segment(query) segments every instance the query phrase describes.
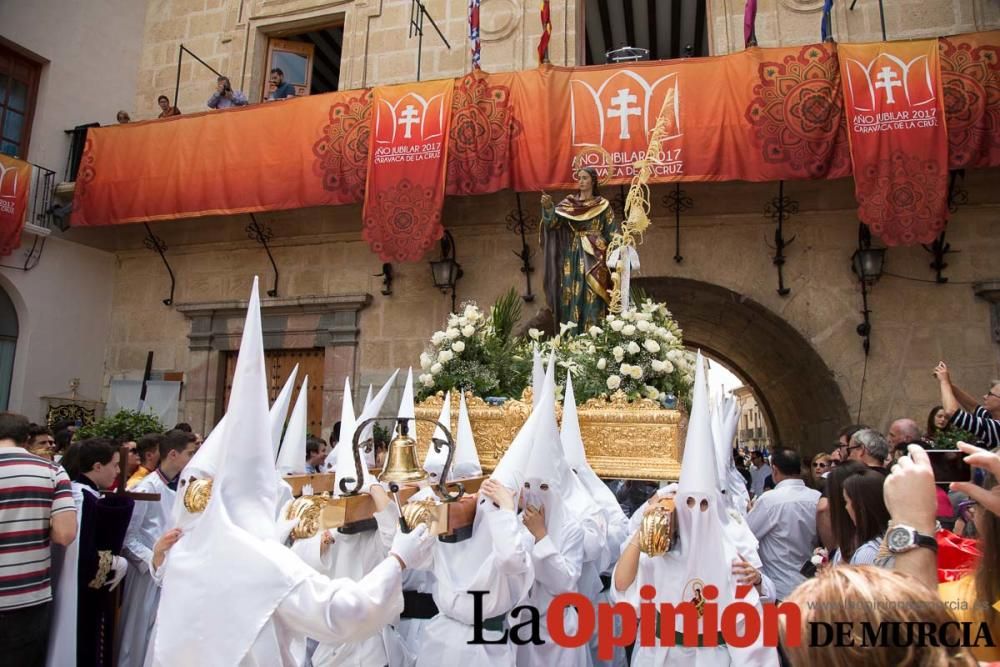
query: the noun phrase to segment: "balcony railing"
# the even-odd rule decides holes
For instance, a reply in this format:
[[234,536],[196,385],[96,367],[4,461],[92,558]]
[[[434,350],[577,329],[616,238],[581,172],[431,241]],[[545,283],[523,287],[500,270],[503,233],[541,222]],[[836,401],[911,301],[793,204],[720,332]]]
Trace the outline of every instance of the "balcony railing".
[[46,236],[52,229],[53,223],[54,192],[56,184],[56,172],[39,165],[32,164],[32,170],[28,204],[25,215],[25,231]]
[[100,127],[100,123],[95,122],[77,126],[70,130],[65,130],[65,133],[71,137],[71,142],[64,176],[64,180],[68,182],[75,182],[86,143],[87,133],[91,128]]

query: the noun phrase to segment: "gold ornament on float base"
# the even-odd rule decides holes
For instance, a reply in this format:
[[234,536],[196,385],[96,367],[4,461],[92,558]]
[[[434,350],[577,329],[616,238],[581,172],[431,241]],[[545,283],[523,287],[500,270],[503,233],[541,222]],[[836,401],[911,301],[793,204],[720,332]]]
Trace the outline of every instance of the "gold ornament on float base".
[[297,521],[290,535],[296,540],[311,538],[319,532],[321,515],[324,507],[330,502],[329,496],[321,495],[312,495],[308,496],[302,496],[293,500],[286,511],[285,519]]
[[[679,476],[686,417],[681,411],[664,409],[656,402],[648,399],[630,401],[620,390],[607,399],[590,399],[578,407],[578,416],[588,462],[598,476],[608,479],[676,480]],[[470,393],[466,393],[466,401],[478,453],[484,473],[492,471],[526,420],[531,410],[530,394],[526,391],[527,400],[508,400],[501,406],[491,405]],[[443,393],[428,398],[416,407],[417,418],[437,419],[443,404]],[[418,443],[429,440],[431,426],[418,421]],[[458,414],[457,401],[453,401],[450,423],[457,424]],[[426,453],[426,446],[418,446],[417,455],[422,458]],[[561,420],[561,406],[557,404],[557,415]]]

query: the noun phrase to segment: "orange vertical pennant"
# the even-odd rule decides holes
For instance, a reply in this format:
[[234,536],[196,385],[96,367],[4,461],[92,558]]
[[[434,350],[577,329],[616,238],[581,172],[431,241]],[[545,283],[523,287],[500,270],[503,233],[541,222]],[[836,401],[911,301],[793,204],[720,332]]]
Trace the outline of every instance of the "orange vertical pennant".
[[931,243],[943,228],[947,219],[948,137],[945,124],[937,39],[913,41],[839,45],[839,55],[857,198],[859,202],[859,217],[888,245]]
[[368,167],[363,216],[363,237],[384,262],[418,261],[442,236],[441,213],[444,199],[448,141],[454,81],[450,79],[376,88],[374,94]]
[[0,153],[0,257],[10,255],[20,244],[21,231],[23,227],[29,192],[32,168],[31,164]]

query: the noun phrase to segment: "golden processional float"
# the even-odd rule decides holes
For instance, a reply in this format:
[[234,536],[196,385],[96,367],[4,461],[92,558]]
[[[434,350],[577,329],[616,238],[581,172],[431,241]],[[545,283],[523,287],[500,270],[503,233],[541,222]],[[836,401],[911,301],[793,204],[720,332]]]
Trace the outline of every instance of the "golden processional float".
[[[496,402],[466,391],[466,401],[476,447],[485,476],[447,481],[456,449],[452,435],[457,429],[459,401],[452,401],[448,423],[438,422],[445,401],[441,391],[428,397],[415,408],[416,434],[408,434],[409,419],[372,418],[357,425],[352,437],[354,478],[341,478],[340,489],[334,489],[334,473],[285,476],[296,498],[285,510],[285,518],[297,520],[291,535],[292,539],[310,538],[323,530],[334,529],[347,533],[375,529],[373,497],[361,491],[365,472],[363,451],[373,451],[374,435],[361,440],[368,427],[375,421],[394,421],[397,427],[381,470],[375,471],[380,482],[387,484],[400,514],[401,530],[408,531],[423,523],[442,541],[460,541],[470,536],[476,507],[475,493],[509,447],[531,412],[532,400],[530,385],[519,397]],[[598,476],[607,479],[672,480],[678,478],[687,419],[682,408],[667,408],[654,398],[632,398],[620,390],[586,400],[576,409],[587,460]],[[642,235],[649,226],[649,184],[664,132],[662,118],[654,129],[645,158],[635,163],[635,175],[625,202],[625,219],[606,252],[627,251],[642,242]],[[672,534],[672,501],[661,499],[642,524],[642,551],[654,555],[667,551]],[[420,464],[432,446],[438,452],[447,447],[447,456],[432,498],[414,501],[409,500],[429,479]],[[619,262],[612,275],[613,286],[608,311],[615,316],[628,310],[628,261]],[[557,403],[557,419],[562,420],[562,408]]]

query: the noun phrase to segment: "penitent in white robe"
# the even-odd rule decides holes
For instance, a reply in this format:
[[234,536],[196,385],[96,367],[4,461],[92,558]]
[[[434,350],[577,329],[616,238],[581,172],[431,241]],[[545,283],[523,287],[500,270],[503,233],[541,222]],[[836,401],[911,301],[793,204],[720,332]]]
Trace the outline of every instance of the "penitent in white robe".
[[[394,505],[389,505],[385,510],[374,515],[379,525],[379,530],[350,534],[344,534],[334,531],[334,541],[325,551],[321,549],[321,535],[297,541],[291,549],[318,572],[333,578],[347,578],[358,582],[387,557],[398,514]],[[305,635],[320,642],[311,658],[314,667],[382,667],[387,664],[396,667],[407,667],[413,664],[415,657],[410,655],[395,629],[390,624],[398,623],[398,616],[402,609],[401,605],[378,632],[362,641],[349,643],[324,641],[321,636]]]
[[[516,663],[516,649],[510,642],[491,644],[468,644],[475,636],[474,624],[475,616],[474,598],[468,591],[489,591],[482,599],[482,620],[490,619],[508,614],[512,608],[524,602],[534,580],[530,555],[531,539],[513,512],[495,508],[488,502],[479,504],[471,538],[457,543],[436,543],[434,552],[433,568],[437,582],[433,598],[440,612],[424,625],[416,667],[514,667]],[[482,636],[485,640],[496,641],[502,633],[483,629]]]
[[131,491],[139,493],[153,493],[161,495],[159,501],[136,501],[122,551],[130,564],[124,584],[124,595],[117,634],[118,646],[118,667],[140,667],[144,664],[146,651],[150,641],[161,591],[150,573],[154,544],[173,524],[172,513],[176,492],[170,488],[161,471],[157,470],[141,480]]

